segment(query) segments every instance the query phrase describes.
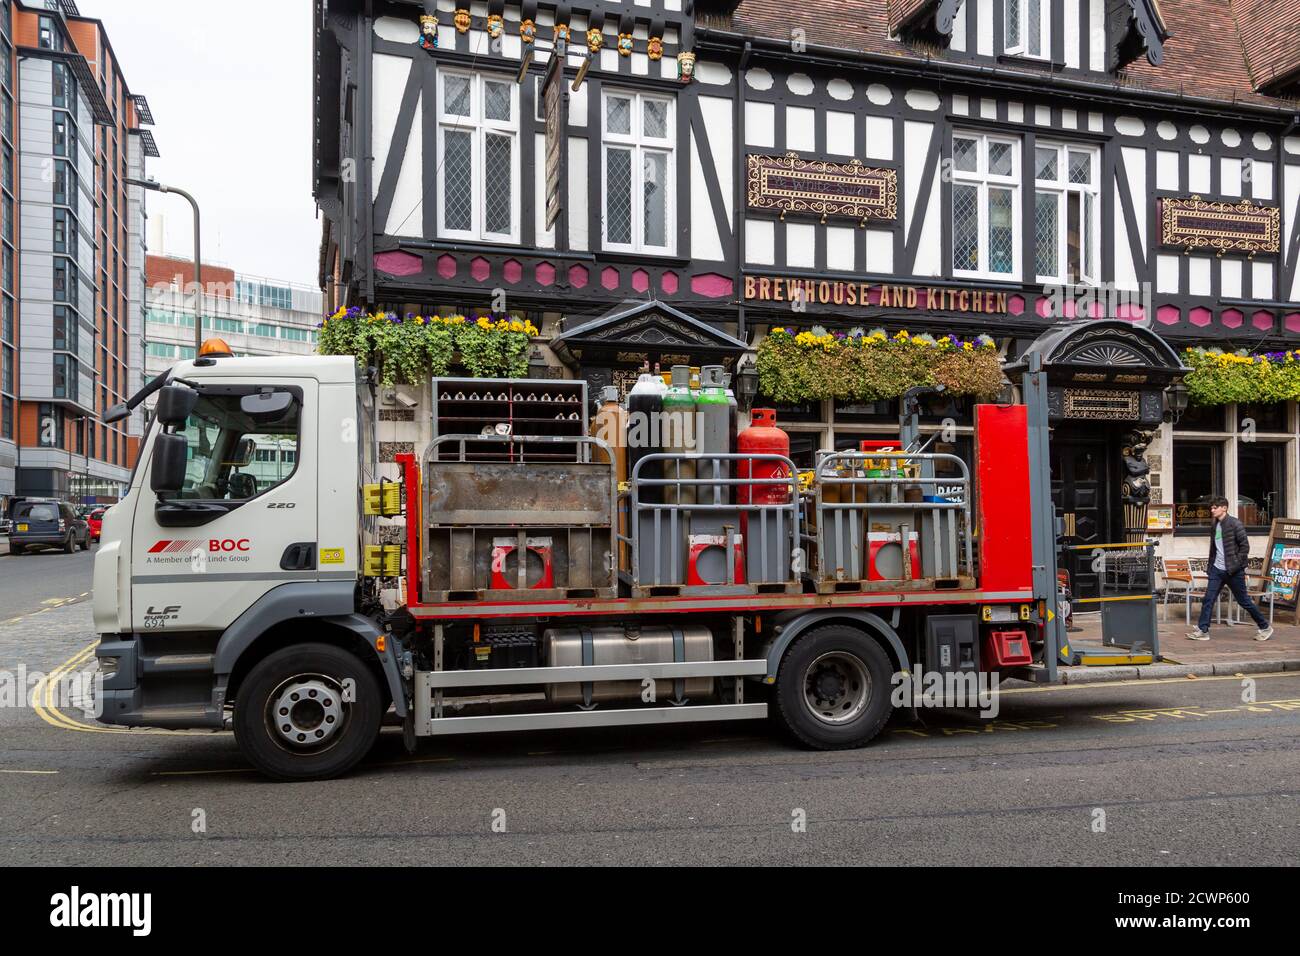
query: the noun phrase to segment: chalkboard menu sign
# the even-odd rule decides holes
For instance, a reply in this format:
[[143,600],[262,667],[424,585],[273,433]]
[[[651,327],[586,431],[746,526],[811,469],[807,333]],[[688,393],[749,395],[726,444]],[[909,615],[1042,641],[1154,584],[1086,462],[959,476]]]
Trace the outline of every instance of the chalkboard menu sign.
[[1288,519],[1274,519],[1268,541],[1264,573],[1277,612],[1290,615],[1291,623],[1297,623],[1297,613],[1300,608],[1300,529],[1300,520]]

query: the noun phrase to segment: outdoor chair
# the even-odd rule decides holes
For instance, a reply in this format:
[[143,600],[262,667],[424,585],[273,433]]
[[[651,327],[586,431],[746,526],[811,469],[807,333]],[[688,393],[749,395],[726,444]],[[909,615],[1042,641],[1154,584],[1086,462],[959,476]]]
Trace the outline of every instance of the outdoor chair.
[[[1192,625],[1192,600],[1203,601],[1208,583],[1208,574],[1201,570],[1194,570],[1195,559],[1164,558],[1160,561],[1164,587],[1162,607],[1162,620],[1167,620],[1167,610],[1171,595],[1182,599],[1185,607],[1185,624]],[[1231,596],[1225,587],[1216,605],[1215,612],[1216,623],[1224,623],[1224,595]],[[1230,614],[1228,623],[1232,623]]]
[[[1247,593],[1263,612],[1263,604],[1267,602],[1268,608],[1267,615],[1270,627],[1274,619],[1274,594],[1271,589],[1271,579],[1263,574],[1254,574],[1246,573]],[[1230,623],[1246,624],[1245,611],[1233,601],[1230,608]]]

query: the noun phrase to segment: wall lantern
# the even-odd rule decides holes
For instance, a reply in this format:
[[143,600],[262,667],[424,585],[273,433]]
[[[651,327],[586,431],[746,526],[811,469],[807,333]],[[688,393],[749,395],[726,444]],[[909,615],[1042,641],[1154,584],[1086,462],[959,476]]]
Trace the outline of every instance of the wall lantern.
[[738,404],[742,409],[749,410],[758,394],[759,377],[755,362],[746,357],[738,365],[736,371],[736,385],[735,392]]
[[1189,389],[1183,382],[1179,381],[1169,386],[1164,393],[1165,406],[1172,422],[1177,423],[1189,405]]

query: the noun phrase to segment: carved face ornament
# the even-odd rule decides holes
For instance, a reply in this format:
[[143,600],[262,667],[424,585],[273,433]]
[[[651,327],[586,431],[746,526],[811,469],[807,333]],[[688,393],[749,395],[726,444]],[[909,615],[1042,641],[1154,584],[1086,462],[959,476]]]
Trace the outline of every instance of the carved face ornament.
[[696,54],[688,51],[683,51],[677,55],[679,70],[679,76],[682,82],[686,83],[690,82],[695,72]]

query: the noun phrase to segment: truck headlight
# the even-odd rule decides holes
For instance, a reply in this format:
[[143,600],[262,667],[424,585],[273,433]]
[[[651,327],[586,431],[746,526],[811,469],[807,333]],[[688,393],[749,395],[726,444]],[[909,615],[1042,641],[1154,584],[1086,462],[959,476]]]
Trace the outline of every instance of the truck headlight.
[[120,659],[116,657],[105,657],[99,659],[99,669],[104,678],[109,678],[113,676],[118,672],[119,668]]

